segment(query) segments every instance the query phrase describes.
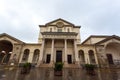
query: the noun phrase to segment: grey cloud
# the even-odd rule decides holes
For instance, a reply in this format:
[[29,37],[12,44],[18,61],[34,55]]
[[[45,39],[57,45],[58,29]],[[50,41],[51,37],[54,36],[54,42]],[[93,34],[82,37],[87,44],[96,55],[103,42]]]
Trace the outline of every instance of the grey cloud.
[[5,32],[17,38],[26,42],[37,42],[38,35],[39,31],[39,29],[38,25],[40,24],[44,24],[48,22],[57,18],[62,18],[71,22],[76,25],[81,25],[81,33],[82,41],[91,35],[97,35],[97,34],[101,35],[105,34],[106,35],[111,35],[113,34],[120,35],[119,29],[120,23],[119,24],[120,18],[120,1],[118,0],[76,0],[43,0],[45,1],[41,0],[22,0],[18,1],[14,0],[8,1],[10,0],[4,0],[6,4],[5,7],[5,12],[3,9],[2,16],[0,13],[0,31],[1,33]]

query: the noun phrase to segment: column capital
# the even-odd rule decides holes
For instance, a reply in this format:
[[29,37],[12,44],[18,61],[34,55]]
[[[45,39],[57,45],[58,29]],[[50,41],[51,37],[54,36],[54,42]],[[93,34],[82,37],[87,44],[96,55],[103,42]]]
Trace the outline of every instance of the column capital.
[[67,41],[69,39],[63,39]]
[[56,39],[53,38],[50,40],[54,41]]
[[45,40],[45,38],[42,38],[42,40]]
[[77,41],[77,39],[74,39],[74,41]]

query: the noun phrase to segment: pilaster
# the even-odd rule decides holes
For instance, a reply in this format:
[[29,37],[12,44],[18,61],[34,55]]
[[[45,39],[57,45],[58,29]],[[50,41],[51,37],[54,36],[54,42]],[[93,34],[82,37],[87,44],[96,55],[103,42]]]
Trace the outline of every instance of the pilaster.
[[88,64],[90,64],[90,60],[89,53],[87,53],[87,60]]
[[37,67],[39,67],[42,62],[43,58],[44,51],[45,39],[43,39],[42,42],[41,51],[39,57],[38,64],[37,62]]
[[28,62],[32,63],[33,55],[35,53],[31,52],[30,51],[28,58]]
[[79,64],[78,63],[79,61],[78,56],[78,52],[77,48],[76,39],[74,39],[74,57],[75,63]]

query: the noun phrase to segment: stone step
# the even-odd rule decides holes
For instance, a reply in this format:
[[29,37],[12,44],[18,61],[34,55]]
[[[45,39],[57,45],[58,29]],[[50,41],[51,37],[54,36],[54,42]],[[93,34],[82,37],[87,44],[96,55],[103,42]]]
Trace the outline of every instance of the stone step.
[[[81,67],[77,64],[64,64],[63,67],[66,68],[79,68]],[[50,67],[50,68],[55,66],[52,64],[40,64],[40,67],[44,67],[42,68],[46,67]]]
[[81,67],[77,64],[66,64],[65,63],[64,68],[79,68]]
[[109,65],[109,68],[120,68],[120,65]]
[[40,67],[53,67],[53,65],[51,64],[40,64]]

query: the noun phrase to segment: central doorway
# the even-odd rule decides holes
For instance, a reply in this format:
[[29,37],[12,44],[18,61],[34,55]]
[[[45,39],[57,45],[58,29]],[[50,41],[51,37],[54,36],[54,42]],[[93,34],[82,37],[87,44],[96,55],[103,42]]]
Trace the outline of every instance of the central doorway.
[[63,51],[60,50],[56,51],[56,62],[62,62],[62,52]]

